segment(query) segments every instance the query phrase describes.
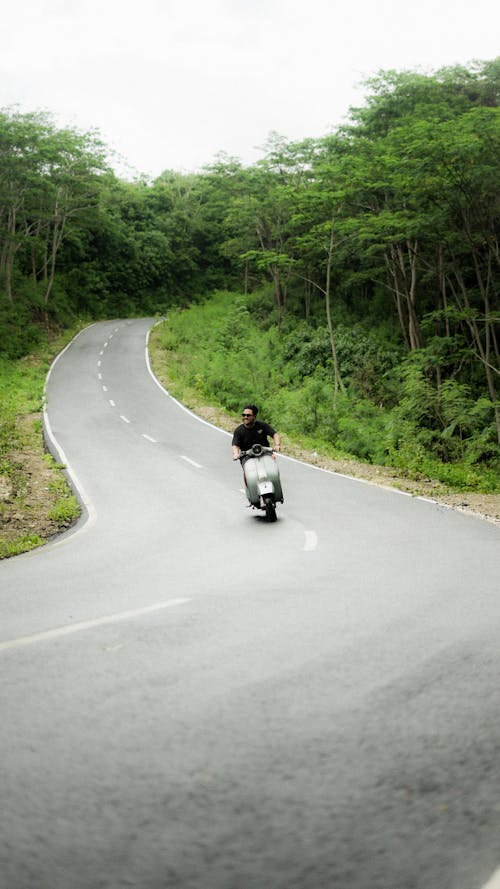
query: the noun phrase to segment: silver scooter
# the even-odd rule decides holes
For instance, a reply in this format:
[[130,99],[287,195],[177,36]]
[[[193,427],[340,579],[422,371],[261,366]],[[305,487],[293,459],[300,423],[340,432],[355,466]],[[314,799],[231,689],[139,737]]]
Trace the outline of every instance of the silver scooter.
[[276,504],[284,501],[279,471],[274,450],[270,447],[258,444],[254,444],[250,449],[241,452],[239,459],[244,458],[242,462],[246,495],[252,507],[265,511],[267,522],[273,522],[277,521]]

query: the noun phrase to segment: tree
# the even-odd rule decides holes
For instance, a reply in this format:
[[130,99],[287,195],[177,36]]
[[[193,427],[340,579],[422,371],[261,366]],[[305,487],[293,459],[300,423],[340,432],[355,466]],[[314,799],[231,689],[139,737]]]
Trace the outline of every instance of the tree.
[[14,304],[16,297],[13,286],[14,261],[18,260],[20,271],[29,266],[35,291],[42,289],[40,301],[45,317],[54,284],[57,260],[61,247],[71,228],[88,224],[88,212],[96,208],[99,192],[98,177],[106,169],[105,148],[94,133],[81,134],[71,130],[57,130],[47,114],[23,114],[2,112],[0,118],[0,277],[9,303]]

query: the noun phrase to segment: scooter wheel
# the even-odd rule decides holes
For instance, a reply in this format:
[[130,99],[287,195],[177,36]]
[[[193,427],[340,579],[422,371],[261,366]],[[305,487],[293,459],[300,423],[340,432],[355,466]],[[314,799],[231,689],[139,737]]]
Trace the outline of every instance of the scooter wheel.
[[270,499],[265,499],[265,506],[266,518],[268,522],[275,522],[277,519],[276,510],[274,502]]

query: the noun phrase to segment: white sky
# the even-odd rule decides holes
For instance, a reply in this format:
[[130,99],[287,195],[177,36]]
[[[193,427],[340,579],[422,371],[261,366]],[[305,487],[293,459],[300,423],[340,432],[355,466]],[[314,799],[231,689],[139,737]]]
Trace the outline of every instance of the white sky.
[[431,71],[444,66],[492,59],[500,54],[500,2],[492,0],[279,0],[10,0],[1,6],[0,107],[17,105],[21,111],[47,110],[54,113],[57,125],[99,130],[104,141],[121,155],[131,168],[116,167],[121,174],[131,178],[135,171],[155,176],[165,169],[191,171],[211,162],[220,151],[239,158],[246,164],[253,163],[265,153],[260,150],[272,130],[291,140],[323,136],[344,120],[350,106],[363,104],[365,91],[359,82],[385,68]]

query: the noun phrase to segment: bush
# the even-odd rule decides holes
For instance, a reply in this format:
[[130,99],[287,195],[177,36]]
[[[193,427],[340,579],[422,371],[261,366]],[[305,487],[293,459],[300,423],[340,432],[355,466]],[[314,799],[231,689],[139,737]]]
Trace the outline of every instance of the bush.
[[15,360],[29,354],[37,348],[43,339],[43,331],[32,319],[31,314],[27,307],[22,304],[11,305],[0,299],[0,358]]
[[389,421],[389,415],[383,408],[379,408],[366,399],[359,399],[351,396],[342,398],[339,402],[338,431],[335,441],[336,446],[343,450],[371,463],[385,463],[387,456],[387,429]]

